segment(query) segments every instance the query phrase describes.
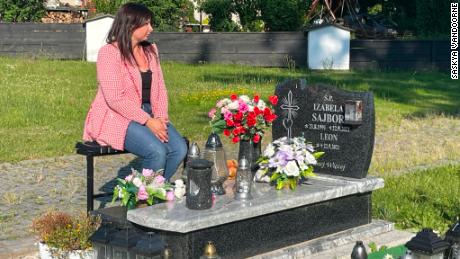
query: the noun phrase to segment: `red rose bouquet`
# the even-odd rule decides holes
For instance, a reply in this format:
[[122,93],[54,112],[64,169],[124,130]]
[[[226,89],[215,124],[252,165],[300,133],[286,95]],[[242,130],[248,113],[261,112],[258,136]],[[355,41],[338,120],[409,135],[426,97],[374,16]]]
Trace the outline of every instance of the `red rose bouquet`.
[[256,94],[252,99],[246,95],[242,95],[238,96],[233,93],[229,98],[225,98],[218,101],[215,107],[210,110],[208,115],[211,119],[210,123],[215,133],[222,133],[226,136],[232,139],[232,143],[237,143],[241,140],[251,140],[255,143],[259,142],[265,131],[277,117],[274,113],[272,105],[276,105],[278,101],[278,97],[275,95],[269,97],[269,102],[265,102]]

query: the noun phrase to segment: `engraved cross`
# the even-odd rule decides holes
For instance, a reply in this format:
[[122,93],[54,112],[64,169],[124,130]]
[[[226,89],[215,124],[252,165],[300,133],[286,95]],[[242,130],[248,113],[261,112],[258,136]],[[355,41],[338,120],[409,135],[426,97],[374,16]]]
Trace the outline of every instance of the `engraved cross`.
[[287,118],[283,118],[283,125],[286,130],[287,130],[287,134],[288,140],[290,140],[292,136],[292,129],[293,121],[292,116],[293,118],[293,112],[294,112],[300,109],[300,107],[296,105],[294,105],[292,91],[290,90],[288,94],[287,100],[283,101],[285,102],[279,107],[283,110],[287,110],[287,114],[288,114]]

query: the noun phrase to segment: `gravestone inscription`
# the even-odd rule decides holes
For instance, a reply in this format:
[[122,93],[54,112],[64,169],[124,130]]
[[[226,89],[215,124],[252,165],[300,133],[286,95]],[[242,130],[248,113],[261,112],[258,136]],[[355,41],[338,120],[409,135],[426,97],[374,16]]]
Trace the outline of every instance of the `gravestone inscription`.
[[315,172],[355,178],[362,178],[366,177],[371,160],[373,150],[375,129],[375,118],[373,96],[372,92],[354,92],[341,90],[335,87],[321,84],[307,85],[305,80],[298,79],[286,81],[278,85],[275,91],[279,101],[275,109],[278,118],[273,123],[273,140],[285,136],[289,137],[304,136],[308,142],[312,142],[316,150],[325,152],[324,156],[320,159],[315,167]]

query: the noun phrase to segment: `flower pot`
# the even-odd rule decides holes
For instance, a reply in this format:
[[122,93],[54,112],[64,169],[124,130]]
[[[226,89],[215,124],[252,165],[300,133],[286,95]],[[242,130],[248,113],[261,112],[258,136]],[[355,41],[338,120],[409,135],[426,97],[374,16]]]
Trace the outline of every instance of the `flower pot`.
[[42,259],[64,258],[75,259],[91,259],[96,258],[95,251],[91,249],[85,250],[63,251],[57,250],[59,249],[49,247],[48,245],[40,242],[38,243],[39,253],[39,257]]
[[253,170],[256,164],[256,162],[261,155],[261,140],[257,143],[255,143],[251,140],[240,140],[239,144],[238,161],[239,161],[244,157],[248,160],[250,164],[251,170]]

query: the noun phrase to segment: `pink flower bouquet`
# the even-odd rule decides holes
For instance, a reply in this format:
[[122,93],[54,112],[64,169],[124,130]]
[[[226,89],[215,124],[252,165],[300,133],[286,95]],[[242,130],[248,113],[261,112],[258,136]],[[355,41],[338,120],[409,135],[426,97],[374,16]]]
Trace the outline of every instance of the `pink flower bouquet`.
[[[114,192],[112,202],[119,198],[121,199],[121,204],[129,209],[134,209],[139,202],[144,202],[150,205],[163,201],[169,201],[174,200],[176,192],[173,185],[165,181],[165,179],[160,172],[153,172],[153,170],[145,169],[140,173],[132,168],[132,173],[123,179],[117,178],[118,184],[114,189]],[[176,182],[176,185],[184,186],[182,184]]]

